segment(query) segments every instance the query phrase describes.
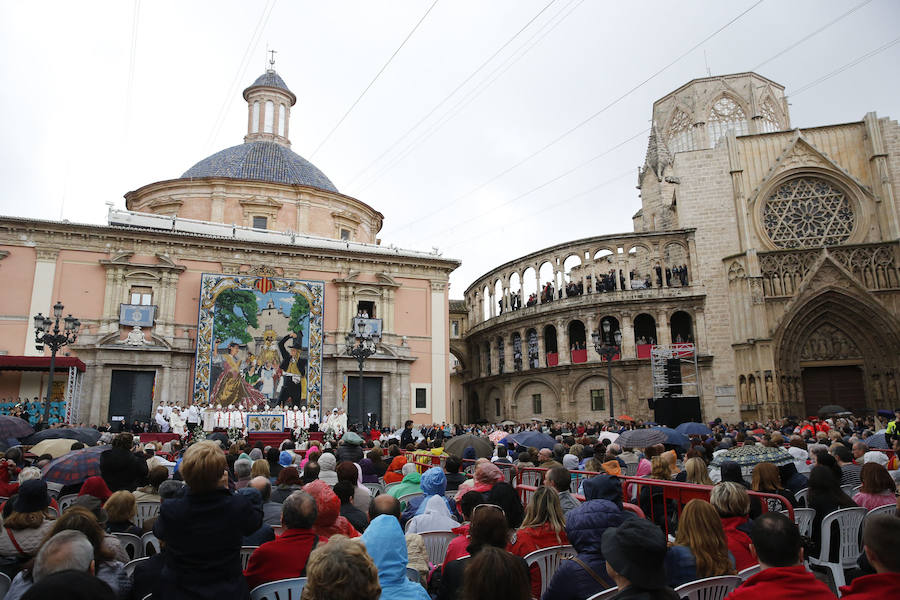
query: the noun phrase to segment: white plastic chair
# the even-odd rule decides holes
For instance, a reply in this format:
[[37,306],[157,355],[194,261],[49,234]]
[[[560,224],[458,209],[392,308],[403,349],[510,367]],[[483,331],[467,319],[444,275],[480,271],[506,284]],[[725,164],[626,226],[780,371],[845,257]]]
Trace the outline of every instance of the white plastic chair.
[[136,508],[137,512],[134,520],[136,525],[142,527],[147,520],[157,517],[160,511],[160,502],[156,501],[145,501],[141,502],[136,502]]
[[593,595],[586,600],[607,600],[615,596],[620,591],[616,586]]
[[147,560],[150,558],[145,556],[145,557],[138,558],[130,561],[124,565],[124,571],[131,577],[133,573],[136,566],[143,561]]
[[808,488],[803,488],[794,494],[796,500],[800,503],[802,507],[806,507],[808,504]]
[[253,553],[259,546],[242,546],[240,551],[241,563],[242,570],[246,569],[250,558]]
[[306,583],[307,577],[300,577],[275,581],[260,585],[253,589],[250,593],[250,600],[299,600],[301,596],[302,590]]
[[143,534],[140,538],[143,550],[143,555],[148,557],[159,553],[161,550],[159,539],[151,531]]
[[0,598],[4,598],[11,585],[11,580],[5,573],[0,573]]
[[434,531],[420,534],[424,541],[428,554],[428,560],[433,565],[438,565],[443,564],[447,551],[450,542],[458,536],[450,531]]
[[892,503],[881,506],[872,509],[867,512],[866,518],[880,514],[893,514],[896,510],[896,503]]
[[[815,517],[815,510],[810,508],[794,508],[794,521],[797,525],[801,536],[809,537],[812,533],[812,524]],[[789,516],[786,510],[785,514]]]
[[274,533],[276,537],[279,537],[283,532],[284,527],[281,525],[273,525],[272,528]]
[[850,485],[852,484],[846,484],[848,485],[844,485],[840,486],[841,490],[846,494],[852,498],[853,494],[854,495],[852,490],[856,486]]
[[535,551],[528,554],[524,558],[529,567],[533,564],[537,564],[539,568],[541,580],[541,596],[545,592],[550,581],[563,559],[577,554],[571,545],[559,545]]
[[391,483],[388,483],[384,485],[384,492],[387,493],[394,487],[398,485],[403,482],[395,482]]
[[405,503],[414,498],[424,496],[424,492],[414,492],[402,495],[398,499],[401,504]]
[[760,572],[762,567],[758,564],[753,566],[746,568],[738,572],[738,577],[745,581],[750,577]]
[[[828,568],[831,572],[835,588],[839,590],[845,583],[844,569],[854,567],[859,554],[859,534],[861,525],[868,511],[862,507],[852,507],[835,511],[825,516],[821,525],[822,530],[819,557],[809,557],[809,564]],[[839,531],[838,562],[829,562],[831,542],[832,523],[838,522]]]
[[74,503],[78,496],[77,494],[68,494],[57,498],[57,503],[59,507],[60,515],[70,506]]
[[693,600],[723,600],[731,591],[740,586],[743,580],[738,576],[717,576],[686,583],[674,589],[681,599]]
[[384,492],[384,488],[383,484],[379,483],[364,483],[363,485],[369,489],[370,493],[373,498]]
[[123,548],[131,560],[142,558],[144,555],[143,547],[141,538],[133,534],[127,533],[112,533],[120,542]]

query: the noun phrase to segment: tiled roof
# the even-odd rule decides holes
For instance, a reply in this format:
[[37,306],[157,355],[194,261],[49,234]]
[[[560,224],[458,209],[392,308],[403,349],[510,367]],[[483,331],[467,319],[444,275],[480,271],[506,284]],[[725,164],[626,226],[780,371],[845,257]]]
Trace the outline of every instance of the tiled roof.
[[198,162],[184,173],[180,178],[222,177],[309,186],[332,192],[339,192],[333,183],[314,165],[285,146],[271,141],[255,141],[228,148],[214,154]]
[[267,70],[264,74],[257,78],[248,88],[260,86],[272,87],[282,89],[289,92],[291,91],[281,77],[273,70]]

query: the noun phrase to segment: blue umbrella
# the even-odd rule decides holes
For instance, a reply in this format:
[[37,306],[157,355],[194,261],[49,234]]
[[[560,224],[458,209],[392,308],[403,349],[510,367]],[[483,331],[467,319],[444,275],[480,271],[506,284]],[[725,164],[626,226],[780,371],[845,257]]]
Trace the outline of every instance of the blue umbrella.
[[666,435],[666,440],[662,443],[669,445],[682,446],[680,447],[690,448],[691,442],[687,436],[671,428],[662,426],[658,426],[651,429],[661,431]]
[[543,433],[536,431],[527,431],[508,436],[520,445],[540,449],[546,448],[551,449],[558,443],[555,439]]
[[674,430],[686,436],[695,435],[710,435],[713,431],[706,425],[701,423],[688,422],[678,425]]
[[890,449],[890,446],[887,441],[884,433],[880,433],[870,436],[862,441],[870,448],[879,449]]

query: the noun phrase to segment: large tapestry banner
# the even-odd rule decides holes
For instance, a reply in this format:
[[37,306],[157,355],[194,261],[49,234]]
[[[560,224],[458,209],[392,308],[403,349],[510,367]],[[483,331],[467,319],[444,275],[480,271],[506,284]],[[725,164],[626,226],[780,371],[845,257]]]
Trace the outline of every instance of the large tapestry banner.
[[206,274],[202,275],[199,303],[198,336],[193,401],[213,405],[239,405],[249,409],[262,405],[307,406],[310,413],[318,416],[322,394],[322,375],[324,282],[251,275]]

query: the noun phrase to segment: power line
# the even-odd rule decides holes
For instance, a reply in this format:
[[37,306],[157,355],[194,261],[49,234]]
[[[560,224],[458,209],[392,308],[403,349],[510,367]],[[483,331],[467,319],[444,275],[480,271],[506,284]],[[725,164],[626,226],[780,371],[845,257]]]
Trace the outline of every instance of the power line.
[[[546,22],[518,49],[473,88],[441,117],[424,132],[411,142],[388,163],[357,189],[355,193],[360,194],[376,182],[384,175],[409,156],[416,147],[422,144],[456,116],[467,106],[485,91],[560,24],[577,8],[582,4],[584,0],[571,0],[569,4],[564,7]],[[565,12],[567,13],[553,23],[554,19]]]
[[873,0],[864,0],[864,1],[809,34],[752,68],[751,71],[756,71],[763,66],[774,60],[823,31],[829,27],[850,15],[871,2]]
[[[524,214],[521,218],[514,220],[505,222],[504,225],[509,226],[517,224],[530,218],[576,199],[594,192],[604,187],[622,179],[627,176],[633,176],[635,170],[629,169],[610,179],[556,202],[542,207],[535,211]],[[459,245],[467,243],[474,239],[481,237],[484,234],[480,232],[470,237],[455,241],[451,244],[445,247],[444,250],[455,247]]]
[[426,114],[398,138],[384,151],[364,168],[351,178],[347,185],[349,186],[394,148],[423,122],[428,118],[454,95],[501,52],[515,39],[523,32],[553,4],[557,1],[551,0],[510,38],[502,45],[475,70],[471,73]]
[[[587,160],[550,179],[545,181],[523,193],[511,198],[503,203],[490,208],[474,216],[469,218],[430,236],[434,240],[458,227],[463,226],[484,216],[511,204],[558,181],[589,164],[609,154],[649,132],[649,127],[634,134],[628,138],[620,142]],[[628,171],[633,173],[633,169]]]
[[[519,167],[567,137],[599,116],[654,79],[741,18],[763,2],[764,0],[757,1],[673,60],[639,83],[592,114],[530,154],[476,187],[451,201],[448,206],[475,193]],[[417,220],[401,227],[401,229],[436,214],[446,207],[442,207],[437,210],[425,215]]]
[[900,42],[900,36],[883,45],[878,48],[867,53],[840,67],[821,77],[800,87],[788,96],[791,98],[835,76],[848,69],[853,67],[862,62],[886,50]]
[[267,0],[249,40],[232,82],[227,91],[206,144],[208,148],[212,145],[220,130],[225,118],[228,108],[249,64],[249,58],[258,45],[260,38],[275,7],[277,0]]
[[356,106],[385,70],[415,32],[436,5],[439,0],[435,0],[432,4],[385,63],[344,114],[310,155],[311,160],[316,154],[327,142]]

